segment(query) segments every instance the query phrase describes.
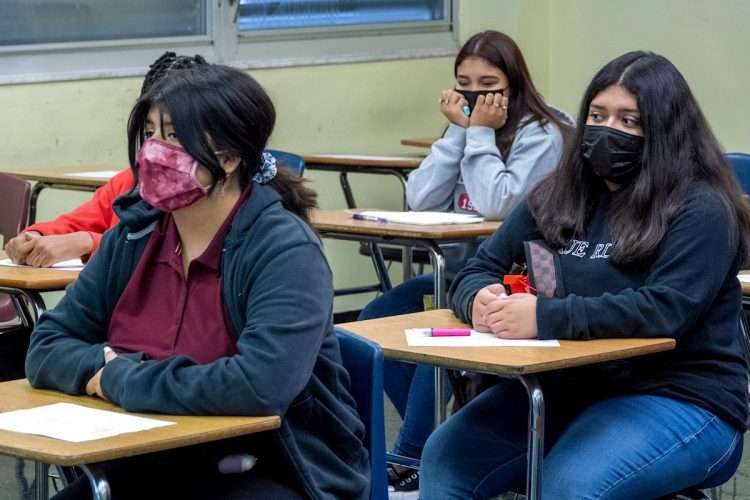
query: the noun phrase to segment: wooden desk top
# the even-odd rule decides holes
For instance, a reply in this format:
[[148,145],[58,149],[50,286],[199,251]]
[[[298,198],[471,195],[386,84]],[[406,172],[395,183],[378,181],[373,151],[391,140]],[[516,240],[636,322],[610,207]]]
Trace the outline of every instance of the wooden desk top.
[[315,154],[313,155],[302,155],[305,163],[311,165],[312,169],[316,165],[330,165],[360,167],[366,167],[411,170],[418,168],[424,158],[418,157],[380,156],[337,154]]
[[433,137],[426,138],[424,137],[420,137],[418,138],[406,138],[401,140],[400,142],[402,145],[409,146],[424,148],[430,148],[432,145],[439,138]]
[[[61,290],[76,279],[80,271],[52,269],[53,268],[37,268],[0,266],[0,286],[30,290],[40,291],[51,290]],[[4,251],[0,251],[0,259],[8,258]]]
[[312,226],[321,233],[332,232],[356,235],[369,235],[400,238],[434,240],[453,239],[465,239],[490,235],[500,226],[501,221],[486,221],[478,223],[464,224],[423,225],[388,223],[381,223],[370,221],[356,220],[351,217],[353,213],[364,209],[351,210],[347,209],[337,209],[333,210],[316,210],[312,212]]
[[[282,422],[278,416],[262,417],[212,417],[133,414],[177,423],[174,425],[140,432],[123,434],[114,437],[78,443],[69,442],[46,437],[0,430],[0,453],[57,465],[75,465],[99,462],[219,440],[278,428]],[[69,396],[58,392],[33,389],[25,379],[0,383],[0,411],[4,412],[62,402],[72,403],[93,408],[125,413],[122,409],[100,399],[86,396]]]
[[438,310],[341,324],[337,325],[381,345],[386,358],[431,364],[451,368],[509,375],[514,374],[518,375],[536,373],[627,358],[674,349],[675,345],[674,339],[607,339],[584,341],[560,341],[560,348],[465,347],[461,348],[429,347],[408,347],[404,333],[405,328],[444,327],[466,327],[448,309]]
[[110,179],[94,177],[85,177],[65,175],[73,173],[107,171],[119,171],[123,169],[122,167],[116,167],[109,165],[96,164],[94,165],[78,165],[24,169],[3,169],[2,172],[30,181],[34,181],[54,184],[95,188],[104,185]]

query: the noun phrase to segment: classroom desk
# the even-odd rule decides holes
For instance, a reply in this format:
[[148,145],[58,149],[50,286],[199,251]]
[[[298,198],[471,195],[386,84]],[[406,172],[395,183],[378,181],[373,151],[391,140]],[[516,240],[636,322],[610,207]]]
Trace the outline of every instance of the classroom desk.
[[[62,290],[76,279],[80,271],[74,270],[62,270],[50,268],[41,268],[0,266],[0,293],[8,293],[15,297],[22,296],[26,298],[31,307],[31,317],[24,317],[25,322],[31,327],[46,308],[40,292]],[[0,259],[6,259],[6,254],[0,250]],[[24,308],[20,308],[24,316],[28,313]]]
[[409,172],[419,167],[423,158],[419,157],[384,156],[351,155],[345,154],[314,154],[312,155],[303,155],[306,169],[338,172],[340,183],[348,208],[356,208],[356,203],[348,179],[348,173],[357,173],[395,176],[401,183],[403,190],[403,209],[407,210],[406,193],[406,181]]
[[[36,461],[37,467],[37,478],[46,478],[49,464],[68,466],[82,466],[95,492],[95,498],[108,499],[110,494],[106,479],[94,464],[101,462],[204,443],[275,429],[280,426],[281,420],[278,416],[250,417],[146,415],[139,414],[150,418],[175,422],[175,425],[139,432],[123,434],[109,438],[77,443],[69,442],[46,437],[0,430],[0,453]],[[0,412],[30,408],[60,402],[64,402],[126,414],[121,408],[100,399],[86,396],[70,396],[59,392],[33,389],[25,379],[0,383]],[[46,480],[37,480],[37,499],[46,499],[48,494]]]
[[400,141],[401,145],[423,148],[431,148],[432,144],[439,138],[435,137],[428,137],[430,138],[422,137],[417,138],[405,138]]
[[108,165],[74,165],[72,166],[65,166],[41,168],[35,168],[31,171],[25,170],[10,170],[4,169],[3,172],[25,180],[35,182],[32,192],[30,206],[29,223],[33,224],[36,220],[37,208],[37,201],[41,191],[47,188],[55,188],[71,190],[88,191],[92,192],[107,182],[110,178],[96,177],[85,177],[66,175],[73,173],[108,171],[118,171],[122,169]]
[[[530,401],[529,417],[527,495],[530,500],[540,499],[542,473],[544,426],[544,402],[542,389],[535,375],[539,373],[644,355],[674,349],[676,342],[672,339],[606,339],[586,341],[560,341],[560,348],[524,348],[490,347],[468,348],[408,347],[403,330],[408,328],[441,327],[467,327],[448,310],[435,310],[426,312],[341,324],[339,326],[380,345],[386,358],[409,362],[431,364],[437,367],[460,369],[518,379],[526,388]],[[443,398],[445,388],[444,379],[436,377],[436,415],[442,416],[445,406]]]
[[387,243],[402,246],[406,248],[417,247],[426,249],[430,255],[434,271],[434,285],[436,306],[441,309],[446,307],[447,294],[445,278],[445,259],[439,244],[459,242],[493,234],[500,225],[500,221],[489,221],[467,224],[419,225],[389,223],[385,224],[371,221],[356,220],[351,217],[355,210],[316,210],[312,212],[311,224],[323,237],[342,240],[367,242],[370,246],[376,261],[376,270],[384,283],[390,283],[377,243]]

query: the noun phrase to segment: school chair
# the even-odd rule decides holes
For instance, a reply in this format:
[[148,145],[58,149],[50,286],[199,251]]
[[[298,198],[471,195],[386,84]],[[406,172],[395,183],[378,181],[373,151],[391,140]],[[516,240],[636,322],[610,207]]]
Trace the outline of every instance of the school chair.
[[[0,234],[3,238],[3,246],[25,228],[29,219],[31,188],[28,182],[0,172]],[[23,316],[26,311],[25,306],[18,297],[5,293],[0,292],[0,331],[4,332],[22,326],[29,326],[27,319],[31,316]]]
[[732,167],[739,182],[745,193],[750,194],[750,154],[740,153],[727,153],[726,157]]
[[379,345],[336,326],[336,333],[340,346],[342,361],[351,378],[351,392],[357,406],[357,410],[366,430],[365,444],[370,456],[371,487],[370,500],[388,500],[388,489],[385,465],[385,444],[383,386],[383,352]]
[[304,159],[299,155],[289,152],[271,149],[264,150],[276,158],[278,165],[287,168],[300,177],[303,176],[305,164]]

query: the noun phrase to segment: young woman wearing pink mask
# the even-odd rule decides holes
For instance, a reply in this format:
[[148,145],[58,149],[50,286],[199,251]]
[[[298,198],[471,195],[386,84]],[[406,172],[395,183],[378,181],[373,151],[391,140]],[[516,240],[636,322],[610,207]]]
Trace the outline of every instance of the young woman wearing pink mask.
[[[171,74],[142,97],[132,111],[128,127],[129,149],[137,186],[114,204],[122,223],[103,237],[101,247],[55,309],[44,315],[33,333],[25,370],[32,386],[99,396],[131,411],[202,415],[280,415],[283,423],[279,430],[239,439],[114,462],[106,465],[113,493],[119,498],[141,498],[143,483],[159,489],[158,496],[180,498],[367,498],[369,494],[368,457],[363,447],[364,429],[355,409],[332,324],[332,277],[318,238],[308,224],[308,211],[315,206],[315,194],[304,186],[301,179],[279,168],[263,151],[276,119],[273,104],[258,82],[238,70],[220,66],[204,66]],[[226,475],[218,472],[218,463],[228,455],[251,454],[258,462],[248,473]],[[76,483],[61,493],[59,498],[86,498],[87,485]]]

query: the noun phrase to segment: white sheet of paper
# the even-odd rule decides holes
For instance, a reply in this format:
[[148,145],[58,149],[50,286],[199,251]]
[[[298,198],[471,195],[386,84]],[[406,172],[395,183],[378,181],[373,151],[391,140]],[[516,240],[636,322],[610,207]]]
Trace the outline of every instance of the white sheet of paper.
[[745,283],[750,283],[750,274],[738,274],[738,278],[740,282]]
[[79,442],[107,438],[121,434],[147,430],[171,425],[175,423],[102,410],[94,409],[69,403],[57,403],[29,409],[0,413],[0,429],[16,432],[34,434],[72,442]]
[[120,172],[119,171],[109,170],[103,171],[76,172],[64,173],[65,176],[74,177],[94,178],[99,179],[110,179]]
[[389,211],[363,211],[358,212],[364,216],[384,219],[389,222],[404,224],[427,225],[456,224],[477,223],[482,222],[485,218],[469,214],[450,213],[442,212],[418,211],[399,212]]
[[413,347],[559,347],[559,341],[555,340],[516,340],[500,339],[489,333],[481,333],[471,329],[471,336],[441,337],[432,337],[429,328],[419,328],[415,329],[405,329],[407,344]]
[[[62,261],[53,265],[52,268],[62,270],[81,270],[84,266],[83,262],[79,259],[72,259],[70,260]],[[13,263],[10,259],[2,259],[0,262],[0,266],[14,267],[25,268],[33,268],[32,266],[22,265],[17,264]]]
[[393,160],[402,161],[407,161],[419,159],[415,157],[395,156],[383,156],[367,155],[345,154],[331,154],[321,153],[314,156],[319,156],[333,158],[341,158],[361,160],[384,161]]

